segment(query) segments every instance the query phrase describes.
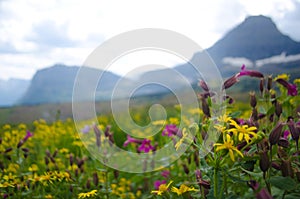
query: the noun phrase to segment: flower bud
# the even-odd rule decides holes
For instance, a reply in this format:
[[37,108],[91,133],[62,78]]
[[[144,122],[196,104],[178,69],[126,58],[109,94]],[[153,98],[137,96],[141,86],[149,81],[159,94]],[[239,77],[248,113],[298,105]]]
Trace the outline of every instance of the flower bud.
[[260,169],[264,172],[265,172],[269,169],[270,163],[268,154],[267,152],[269,151],[263,151],[260,155],[260,159],[259,163]]
[[104,135],[107,137],[109,137],[110,133],[111,126],[109,125],[107,126],[106,127],[106,128],[104,132]]
[[119,177],[119,171],[118,170],[114,170],[113,172],[115,180],[116,178],[116,181]]
[[91,188],[91,183],[89,178],[86,183],[86,188],[89,189]]
[[70,166],[72,166],[74,162],[74,155],[72,154],[70,154],[69,158]]
[[211,117],[210,113],[210,109],[209,108],[208,103],[207,103],[205,98],[201,98],[202,106],[203,113],[208,117]]
[[276,169],[277,170],[281,170],[281,165],[276,162],[273,161],[271,164],[272,168]]
[[273,81],[272,76],[268,76],[267,85],[267,90],[270,91],[272,87],[272,83]]
[[51,155],[51,154],[49,150],[47,149],[45,153],[46,153],[46,154],[50,159]]
[[22,151],[26,153],[30,152],[29,151],[29,149],[27,148],[22,148]]
[[55,158],[58,152],[58,149],[56,149],[53,154],[52,157]]
[[205,81],[201,80],[199,81],[199,85],[204,91],[209,92],[209,89]]
[[287,139],[280,137],[279,142],[278,140],[278,145],[282,147],[287,148],[289,147],[289,141]]
[[93,175],[93,182],[95,186],[98,186],[99,182],[99,180],[97,172],[94,172]]
[[263,94],[265,81],[264,78],[261,78],[259,87],[261,94]]
[[300,132],[299,134],[299,130],[300,129],[296,128],[295,121],[294,123],[293,119],[289,119],[288,124],[287,122],[288,126],[288,127],[290,131],[291,135],[294,141],[295,140],[296,142],[296,146],[298,150],[298,144],[299,136]]
[[4,152],[4,153],[8,153],[8,152],[12,151],[12,147],[7,148]]
[[251,118],[253,121],[257,121],[258,119],[258,113],[256,108],[253,108],[252,111]]
[[45,156],[44,159],[46,165],[50,164],[49,163],[49,160],[47,156]]
[[181,165],[183,166],[183,169],[186,174],[189,174],[189,169],[186,164]]
[[20,148],[24,143],[23,139],[22,141],[21,139],[17,145],[17,148]]
[[238,82],[238,78],[237,75],[235,75],[231,77],[226,80],[223,85],[223,89],[227,89],[234,85],[234,84]]
[[291,161],[289,160],[282,160],[281,168],[282,176],[285,177],[290,176],[292,179],[294,176],[294,174],[293,169],[291,163]]
[[271,132],[269,136],[269,141],[271,145],[273,145],[277,144],[280,138],[282,131],[283,125],[280,121],[276,126]]
[[257,102],[256,97],[254,92],[250,92],[250,104],[252,108],[255,108],[257,104]]
[[281,117],[280,116],[282,112],[282,104],[280,102],[276,102],[275,107],[275,115],[276,113],[277,117]]

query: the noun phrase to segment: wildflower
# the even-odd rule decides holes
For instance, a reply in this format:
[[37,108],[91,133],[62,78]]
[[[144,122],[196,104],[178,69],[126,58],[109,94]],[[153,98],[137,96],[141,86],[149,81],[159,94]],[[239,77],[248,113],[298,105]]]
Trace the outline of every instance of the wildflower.
[[250,92],[250,104],[252,108],[255,108],[257,103],[256,97],[254,92]]
[[224,143],[223,144],[221,143],[217,143],[213,145],[218,147],[216,147],[216,152],[217,152],[223,149],[227,149],[229,152],[230,157],[232,161],[236,161],[235,160],[233,151],[237,152],[241,157],[244,157],[242,153],[234,146],[233,145],[233,139],[232,141],[230,135],[226,134],[226,139],[224,139]]
[[251,180],[248,184],[255,192],[258,191],[256,194],[256,198],[259,199],[272,199],[273,197],[271,195],[265,188],[259,189],[259,183],[253,180]]
[[286,129],[283,133],[283,138],[286,139],[287,139],[290,134],[291,133],[287,130]]
[[267,90],[270,91],[272,87],[273,81],[271,74],[270,76],[268,76],[267,86]]
[[260,89],[261,94],[263,94],[265,82],[265,79],[263,78],[261,78],[259,86],[259,91]]
[[295,79],[293,83],[295,84],[299,84],[300,82],[300,78],[296,79]]
[[262,78],[264,77],[263,74],[257,71],[250,70],[246,70],[246,69],[245,65],[242,65],[241,70],[238,74],[237,77],[246,76],[255,77]]
[[165,128],[162,132],[162,136],[166,136],[170,137],[177,134],[180,130],[179,130],[175,124],[169,124],[168,126],[167,124]]
[[211,117],[210,112],[209,106],[205,98],[203,97],[201,97],[201,101],[203,113],[208,117]]
[[199,85],[204,91],[209,92],[209,89],[205,81],[201,80],[199,81]]
[[246,140],[247,144],[248,142],[249,144],[250,138],[251,140],[250,135],[254,137],[255,138],[257,138],[257,134],[254,131],[258,129],[254,126],[248,127],[248,125],[243,125],[241,126],[237,124],[233,119],[232,121],[231,119],[230,124],[234,126],[236,128],[232,128],[227,130],[228,132],[232,132],[236,135],[238,135],[238,137],[239,141]]
[[163,180],[159,181],[161,180],[157,180],[154,182],[154,186],[157,191],[159,189],[160,185],[165,184],[166,184],[166,180]]
[[172,192],[177,193],[178,196],[181,195],[186,192],[193,191],[200,191],[198,190],[193,187],[189,187],[183,184],[182,184],[179,189],[175,187],[172,187],[171,190]]
[[294,121],[292,120],[294,119],[289,119],[288,123],[287,123],[292,137],[293,139],[294,141],[295,139],[297,149],[298,149],[298,145],[299,135],[300,134],[298,128],[296,128],[296,125]]
[[32,164],[31,167],[30,166],[28,170],[31,172],[35,172],[39,170],[38,166],[36,164]]
[[133,138],[129,135],[127,135],[127,139],[124,143],[123,146],[125,147],[129,145],[127,144],[133,143],[137,143],[141,144],[141,141],[137,139]]
[[159,195],[161,195],[165,192],[167,192],[169,187],[173,182],[174,181],[170,181],[167,185],[165,184],[161,184],[158,188],[158,190],[151,191],[151,193]]
[[288,75],[284,73],[285,74],[281,74],[276,77],[275,80],[279,79],[283,79],[287,81],[289,79],[289,75]]
[[84,128],[81,129],[81,132],[84,134],[86,134],[90,132],[91,127],[89,125],[85,125]]
[[93,197],[97,195],[97,190],[92,190],[92,191],[84,193],[79,193],[78,195],[78,199],[83,198],[88,198]]
[[264,172],[266,172],[268,169],[270,165],[269,157],[267,151],[263,151],[260,155],[260,159],[259,163],[260,169]]
[[151,149],[153,152],[154,148],[151,144],[151,140],[145,139],[144,139],[139,147],[138,146],[138,151],[140,152],[145,151],[143,152],[148,153]]
[[181,145],[182,145],[184,141],[187,137],[188,135],[185,128],[184,128],[182,132],[182,136],[180,140],[175,144],[175,149],[178,150]]
[[298,92],[297,90],[297,86],[286,81],[287,80],[281,79],[277,79],[276,82],[280,84],[286,88],[288,89],[288,95],[292,96],[296,96]]
[[271,145],[277,144],[280,138],[282,131],[283,125],[280,121],[276,126],[271,132],[269,136],[269,141]]
[[27,131],[25,137],[23,139],[24,142],[28,140],[29,138],[33,136],[33,135],[34,134],[29,131]]
[[234,85],[234,84],[238,82],[238,78],[237,75],[235,75],[231,77],[226,80],[223,84],[223,89],[227,89]]
[[161,176],[165,177],[163,178],[168,178],[170,175],[170,171],[166,170],[165,170],[161,172]]

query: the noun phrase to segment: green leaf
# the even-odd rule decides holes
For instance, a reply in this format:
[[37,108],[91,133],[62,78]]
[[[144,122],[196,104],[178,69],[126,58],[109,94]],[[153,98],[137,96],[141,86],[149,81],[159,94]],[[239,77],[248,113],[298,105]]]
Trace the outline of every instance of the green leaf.
[[295,189],[297,184],[293,179],[289,177],[275,176],[273,177],[271,177],[269,181],[271,184],[272,185],[282,190],[291,190]]
[[237,111],[233,112],[227,115],[230,117],[234,118],[238,118],[242,113],[242,111]]
[[262,173],[261,172],[259,173],[252,172],[245,169],[241,167],[240,166],[241,170],[242,170],[248,174],[252,176],[258,177],[262,177]]
[[267,111],[267,115],[270,115],[274,113],[275,111],[275,106],[273,106]]

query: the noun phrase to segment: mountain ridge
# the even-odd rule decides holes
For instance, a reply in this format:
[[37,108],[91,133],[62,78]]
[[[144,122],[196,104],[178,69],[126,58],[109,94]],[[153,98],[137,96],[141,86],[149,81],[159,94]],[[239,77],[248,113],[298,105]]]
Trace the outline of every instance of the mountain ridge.
[[[267,62],[258,67],[256,65],[257,60],[267,60],[271,57],[275,57],[283,54],[287,57],[290,55],[300,56],[300,43],[293,40],[288,36],[283,34],[277,29],[276,25],[271,18],[260,15],[258,16],[251,16],[247,18],[240,24],[230,30],[219,40],[214,45],[207,49],[207,51],[216,64],[224,78],[233,74],[240,70],[240,67],[235,67],[229,62],[224,62],[224,58],[237,59],[242,59],[243,63],[249,61],[248,68],[255,67],[262,72],[270,72],[274,74],[281,72],[288,72],[289,69],[293,69],[292,79],[300,77],[300,59],[293,60],[292,62]],[[73,86],[79,66],[66,66],[62,64],[56,64],[54,66],[42,69],[37,72],[32,79],[26,93],[18,100],[18,104],[28,104],[30,105],[48,103],[57,103],[70,102],[72,99]],[[168,92],[172,89],[181,89],[182,82],[177,79],[171,75],[172,70],[184,76],[192,85],[196,85],[199,78],[198,73],[189,62],[174,67],[173,69],[169,69],[150,71],[141,75],[139,79],[135,80],[123,80],[120,91],[124,91],[125,95],[121,92],[120,97],[125,96],[128,91],[134,86],[143,84],[150,80],[154,82],[162,82],[167,85],[171,85],[169,89],[153,85],[142,88],[135,93],[135,95],[151,95],[157,93],[161,93]],[[95,97],[99,100],[107,100],[111,99],[113,89],[121,77],[111,72],[106,71],[101,83],[98,84]],[[196,52],[190,61],[199,64],[204,53]],[[94,79],[96,74],[100,72],[96,69],[91,69],[89,73]],[[163,78],[172,76],[176,79]],[[90,89],[88,83],[86,88]],[[86,99],[83,96],[82,100]]]

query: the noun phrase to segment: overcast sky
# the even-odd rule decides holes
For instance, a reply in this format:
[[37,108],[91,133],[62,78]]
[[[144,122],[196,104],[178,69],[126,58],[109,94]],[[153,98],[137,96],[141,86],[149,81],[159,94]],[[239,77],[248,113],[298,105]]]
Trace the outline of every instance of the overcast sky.
[[288,35],[297,41],[300,41],[300,0],[294,0],[230,0],[205,0],[201,1],[197,0],[192,1],[158,0],[145,1],[141,0],[108,0],[104,1],[94,0],[88,1],[72,0],[68,1],[50,0],[37,1],[31,0],[0,0],[0,79],[17,78],[30,79],[38,69],[50,66],[56,63],[62,63],[70,65],[81,65],[92,51],[104,41],[123,32],[139,28],[162,28],[172,30],[182,34],[197,42],[202,48],[207,48],[212,45],[234,26],[242,22],[246,16],[263,14],[272,18],[283,33]]

